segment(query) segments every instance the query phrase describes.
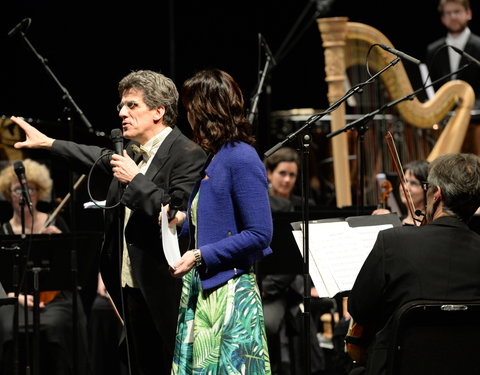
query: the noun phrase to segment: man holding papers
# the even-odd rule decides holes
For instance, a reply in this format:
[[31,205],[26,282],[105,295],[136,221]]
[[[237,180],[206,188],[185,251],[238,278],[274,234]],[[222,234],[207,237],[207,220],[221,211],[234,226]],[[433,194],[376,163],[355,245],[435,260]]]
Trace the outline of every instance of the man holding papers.
[[[391,338],[391,325],[388,320],[398,308],[407,302],[415,299],[444,300],[471,300],[480,298],[480,236],[470,229],[467,224],[480,204],[480,158],[472,154],[447,154],[439,157],[430,164],[428,178],[423,185],[427,192],[426,225],[418,227],[403,226],[380,231],[372,250],[368,256],[357,277],[349,296],[349,312],[356,323],[365,326],[375,327],[376,332],[368,349],[368,358],[365,370],[365,374],[384,374],[387,361],[387,352]],[[361,373],[359,369],[354,369],[355,373]]]

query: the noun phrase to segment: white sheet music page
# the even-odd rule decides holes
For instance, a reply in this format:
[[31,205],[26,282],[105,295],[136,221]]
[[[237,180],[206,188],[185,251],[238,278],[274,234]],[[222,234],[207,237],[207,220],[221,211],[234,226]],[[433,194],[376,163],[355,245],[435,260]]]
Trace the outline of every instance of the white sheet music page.
[[[336,222],[310,223],[309,232],[309,256],[314,261],[310,263],[310,273],[313,282],[321,297],[334,297],[338,292],[348,291],[352,288],[356,278],[366,258],[372,249],[380,230],[394,227],[390,224],[368,226],[350,227],[347,221]],[[301,250],[301,242],[297,241],[297,244]],[[295,231],[300,233],[301,239],[301,231]],[[294,237],[297,239],[298,234]]]
[[162,233],[162,241],[164,253],[167,261],[170,266],[174,265],[176,263],[180,260],[181,256],[179,248],[176,225],[172,227],[168,227],[168,220],[165,208],[162,204],[162,209],[161,213],[162,217],[161,227]]
[[[316,289],[320,297],[326,296],[330,296],[332,293],[336,293],[337,288],[335,281],[328,268],[322,268],[321,265],[317,265],[315,259],[309,253],[309,274]],[[293,235],[296,241],[298,247],[303,257],[303,233],[299,230],[293,231]]]

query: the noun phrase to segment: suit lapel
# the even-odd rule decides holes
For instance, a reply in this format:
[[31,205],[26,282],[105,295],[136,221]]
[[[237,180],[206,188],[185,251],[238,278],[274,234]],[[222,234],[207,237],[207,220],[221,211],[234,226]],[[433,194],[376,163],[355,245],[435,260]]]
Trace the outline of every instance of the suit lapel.
[[173,144],[176,139],[181,134],[179,129],[175,126],[170,133],[165,139],[160,146],[156,153],[153,157],[153,159],[146,172],[145,175],[147,178],[153,180],[154,177],[159,171],[161,169],[171,153],[170,150]]

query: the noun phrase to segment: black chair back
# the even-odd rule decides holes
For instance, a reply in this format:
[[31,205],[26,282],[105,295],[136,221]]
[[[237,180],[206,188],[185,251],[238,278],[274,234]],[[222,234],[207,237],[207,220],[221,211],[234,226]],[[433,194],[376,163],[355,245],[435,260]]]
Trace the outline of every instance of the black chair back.
[[394,337],[393,345],[388,354],[388,374],[396,375],[457,374],[480,374],[480,347],[479,343],[480,331],[480,301],[430,301],[424,300],[408,302],[393,315]]

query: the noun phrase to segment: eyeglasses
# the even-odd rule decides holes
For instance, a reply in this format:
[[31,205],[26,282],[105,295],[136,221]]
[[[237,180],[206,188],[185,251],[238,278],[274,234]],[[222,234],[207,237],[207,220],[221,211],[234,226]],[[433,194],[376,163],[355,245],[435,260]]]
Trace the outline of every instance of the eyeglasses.
[[[15,194],[20,196],[22,194],[22,190],[21,188],[17,188],[10,191]],[[38,189],[29,187],[28,189],[28,193],[31,194]]]
[[424,191],[428,191],[428,190],[430,186],[431,185],[427,182],[422,182],[421,184]]
[[134,101],[128,101],[124,103],[119,103],[117,106],[117,111],[120,112],[122,110],[123,106],[127,106],[128,109],[132,110],[140,105],[138,103]]

